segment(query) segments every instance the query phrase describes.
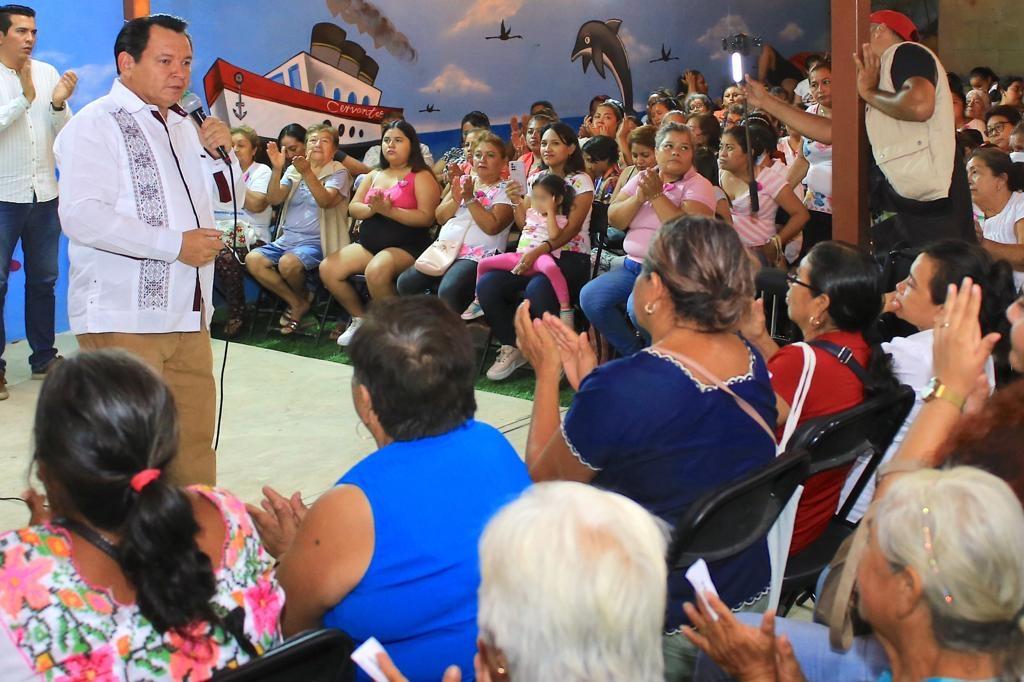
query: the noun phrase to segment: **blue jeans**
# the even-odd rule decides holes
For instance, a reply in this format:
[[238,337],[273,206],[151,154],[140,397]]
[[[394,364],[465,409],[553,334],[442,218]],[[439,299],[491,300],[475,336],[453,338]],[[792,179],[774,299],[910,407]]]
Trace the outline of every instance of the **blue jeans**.
[[25,285],[24,313],[27,340],[32,351],[29,361],[33,371],[40,371],[58,354],[54,346],[55,306],[54,288],[58,275],[58,254],[60,230],[57,199],[44,202],[22,203],[0,202],[0,370],[7,368],[3,357],[6,341],[6,334],[3,319],[3,308],[7,293],[10,264],[16,244],[21,241],[24,255]]
[[[587,318],[594,326],[622,356],[632,355],[642,349],[643,345],[634,330],[626,320],[627,314],[635,327],[636,322],[633,310],[633,287],[640,270],[640,264],[627,258],[622,268],[612,270],[599,276],[585,285],[580,294],[580,305]],[[624,304],[626,309],[626,315],[621,311]]]

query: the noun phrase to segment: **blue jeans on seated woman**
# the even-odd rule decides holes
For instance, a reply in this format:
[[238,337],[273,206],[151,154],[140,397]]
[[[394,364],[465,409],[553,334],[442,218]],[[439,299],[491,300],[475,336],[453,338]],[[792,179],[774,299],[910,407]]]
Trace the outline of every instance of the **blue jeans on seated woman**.
[[[477,296],[494,335],[502,345],[514,346],[516,342],[514,319],[516,310],[522,299],[526,298],[531,302],[530,310],[533,317],[538,318],[546,311],[558,316],[560,305],[549,280],[542,273],[527,277],[504,271],[492,271],[483,275],[477,283]],[[568,283],[571,297],[575,300],[582,285],[586,282],[590,272],[589,254],[573,252],[563,252],[558,259],[558,265]]]
[[[634,330],[639,328],[633,310],[633,286],[641,270],[641,263],[626,257],[621,268],[611,270],[586,284],[580,294],[580,305],[588,319],[616,350],[622,356],[630,355],[642,349],[644,345]],[[633,327],[625,320],[627,314]],[[621,311],[625,305],[626,315]]]

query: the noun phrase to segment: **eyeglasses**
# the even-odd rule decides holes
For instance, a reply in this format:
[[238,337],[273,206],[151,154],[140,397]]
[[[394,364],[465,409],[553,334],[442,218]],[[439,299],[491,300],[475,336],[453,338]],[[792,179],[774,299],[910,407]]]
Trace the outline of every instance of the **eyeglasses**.
[[817,294],[821,293],[819,289],[812,284],[804,282],[798,278],[796,274],[791,273],[787,273],[785,278],[787,283],[791,286],[796,285],[802,286]]
[[1002,133],[1002,131],[1009,125],[1009,122],[998,122],[989,127],[986,127],[985,131],[987,136],[991,137]]

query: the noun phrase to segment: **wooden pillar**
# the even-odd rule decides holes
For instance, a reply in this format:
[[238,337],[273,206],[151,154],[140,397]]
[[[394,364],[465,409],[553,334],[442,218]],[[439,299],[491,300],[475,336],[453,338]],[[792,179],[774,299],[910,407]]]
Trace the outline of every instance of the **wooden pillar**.
[[123,7],[124,19],[127,21],[135,18],[147,16],[151,13],[150,4],[150,0],[123,0]]
[[856,71],[852,55],[860,49],[861,44],[869,41],[869,17],[871,10],[871,0],[831,0],[832,73],[833,91],[833,238],[867,247],[869,219],[868,202],[868,150],[864,122],[864,102],[859,98],[856,87]]

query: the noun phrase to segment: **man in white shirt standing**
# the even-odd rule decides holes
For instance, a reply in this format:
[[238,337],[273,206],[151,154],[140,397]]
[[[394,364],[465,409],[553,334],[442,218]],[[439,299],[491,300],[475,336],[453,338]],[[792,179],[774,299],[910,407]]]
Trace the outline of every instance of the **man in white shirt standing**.
[[25,316],[26,336],[32,352],[29,359],[34,378],[41,379],[58,355],[54,345],[55,301],[54,288],[58,273],[58,251],[60,228],[58,220],[57,190],[52,149],[55,136],[71,116],[66,101],[74,91],[77,77],[71,70],[60,77],[53,66],[31,59],[37,33],[34,9],[19,5],[0,5],[0,401],[8,398],[3,354],[6,340],[3,317],[10,265],[15,246],[21,240],[25,267]]
[[192,48],[184,20],[166,15],[153,15],[127,21],[117,36],[114,49],[119,76],[109,94],[84,107],[58,136],[55,149],[60,175],[62,227],[70,240],[69,319],[82,349],[120,347],[138,355],[162,375],[174,394],[181,427],[178,453],[167,469],[172,484],[215,483],[216,459],[212,448],[216,395],[208,328],[212,311],[213,260],[225,246],[214,220],[214,200],[230,200],[231,183],[237,197],[244,197],[245,187],[237,160],[220,160],[217,148],[231,149],[230,129],[221,121],[208,117],[199,129],[178,104],[191,79]]

